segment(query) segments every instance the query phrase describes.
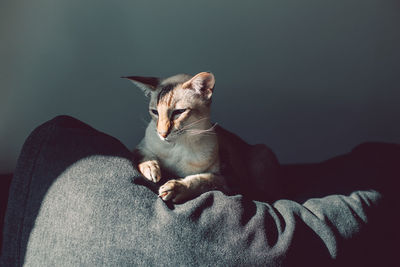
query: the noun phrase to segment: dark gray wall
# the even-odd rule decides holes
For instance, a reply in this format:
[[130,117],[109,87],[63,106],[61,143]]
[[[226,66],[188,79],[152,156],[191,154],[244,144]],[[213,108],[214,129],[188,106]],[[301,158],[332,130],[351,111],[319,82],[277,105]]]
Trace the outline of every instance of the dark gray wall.
[[34,127],[58,114],[72,115],[118,138],[131,148],[142,138],[147,116],[145,98],[127,81],[118,78],[122,75],[148,75],[167,76],[182,72],[194,74],[206,70],[214,72],[217,82],[214,98],[213,116],[215,121],[240,135],[250,143],[263,142],[273,148],[282,162],[304,162],[319,161],[347,151],[356,144],[365,141],[400,142],[400,29],[400,5],[398,0],[350,0],[328,1],[307,0],[253,1],[179,1],[39,0],[1,0],[0,6],[0,171],[11,171],[24,139]]

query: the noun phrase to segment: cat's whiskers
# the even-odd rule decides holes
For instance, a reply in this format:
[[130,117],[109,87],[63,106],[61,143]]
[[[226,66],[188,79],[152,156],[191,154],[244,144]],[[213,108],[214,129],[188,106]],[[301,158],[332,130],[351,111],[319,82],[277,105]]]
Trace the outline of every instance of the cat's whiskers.
[[189,135],[193,136],[194,135],[201,135],[199,134],[206,135],[214,135],[216,134],[214,130],[214,129],[217,125],[217,123],[214,124],[214,125],[209,128],[204,130],[200,129],[192,129],[186,130],[189,134]]
[[208,117],[205,117],[201,118],[193,122],[186,125],[179,130],[183,130],[188,128],[194,125],[195,124],[196,124],[204,120],[210,118]]
[[175,132],[176,136],[177,135],[184,133],[186,131],[192,130],[191,129],[191,128],[196,126],[196,125],[202,121],[203,121],[209,118],[210,117],[204,117],[191,123],[186,125]]
[[201,133],[196,133],[194,134],[189,132],[192,131],[203,131],[205,130],[197,129],[193,129],[193,127],[195,127],[201,122],[205,120],[209,119],[209,117],[204,117],[188,124],[174,132],[171,133],[168,138],[171,139],[173,139],[185,133],[191,136],[194,135],[199,134]]

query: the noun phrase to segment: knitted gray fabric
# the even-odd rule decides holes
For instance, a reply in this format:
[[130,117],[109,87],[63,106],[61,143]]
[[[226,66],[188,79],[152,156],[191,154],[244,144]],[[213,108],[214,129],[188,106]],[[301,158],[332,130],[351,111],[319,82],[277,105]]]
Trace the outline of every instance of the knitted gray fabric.
[[119,141],[67,116],[60,116],[37,128],[30,136],[24,145],[12,183],[4,230],[3,250],[1,257],[2,266],[209,266],[325,266],[336,263],[357,248],[350,242],[362,235],[380,204],[381,194],[374,190],[356,191],[347,196],[341,195],[332,195],[321,198],[310,199],[302,204],[289,200],[280,200],[272,204],[248,200],[239,195],[227,196],[218,191],[208,192],[195,199],[179,205],[166,204],[150,190],[130,162],[130,153]]

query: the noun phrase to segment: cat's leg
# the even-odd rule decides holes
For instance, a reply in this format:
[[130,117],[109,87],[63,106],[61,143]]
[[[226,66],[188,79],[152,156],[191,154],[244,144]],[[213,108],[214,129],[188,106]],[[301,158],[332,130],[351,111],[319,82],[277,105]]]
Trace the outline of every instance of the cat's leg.
[[208,191],[217,189],[224,190],[226,186],[225,180],[223,176],[211,173],[200,173],[202,174],[189,175],[182,179],[176,180],[170,180],[160,187],[159,192],[159,196],[165,201],[171,200],[176,203],[184,202],[185,201],[196,197],[203,193]]
[[154,155],[148,151],[144,149],[138,149],[138,148],[133,151],[134,158],[134,162],[137,164],[137,167],[141,174],[147,179],[155,183],[161,180],[161,171],[159,163],[157,159]]

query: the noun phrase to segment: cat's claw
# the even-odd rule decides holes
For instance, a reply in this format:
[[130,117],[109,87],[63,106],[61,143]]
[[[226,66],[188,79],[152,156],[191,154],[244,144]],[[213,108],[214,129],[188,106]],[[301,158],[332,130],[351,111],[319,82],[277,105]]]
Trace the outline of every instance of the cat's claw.
[[182,181],[176,180],[170,180],[160,187],[159,192],[159,196],[162,200],[167,201],[172,200],[172,202],[180,202],[184,200],[187,196],[188,190],[186,186]]
[[138,166],[139,171],[141,172],[144,177],[151,181],[155,183],[161,180],[161,171],[158,162],[155,160],[151,160],[140,163]]
[[167,201],[171,199],[172,195],[172,191],[165,191],[167,192],[163,192],[159,194],[159,196],[162,200]]

